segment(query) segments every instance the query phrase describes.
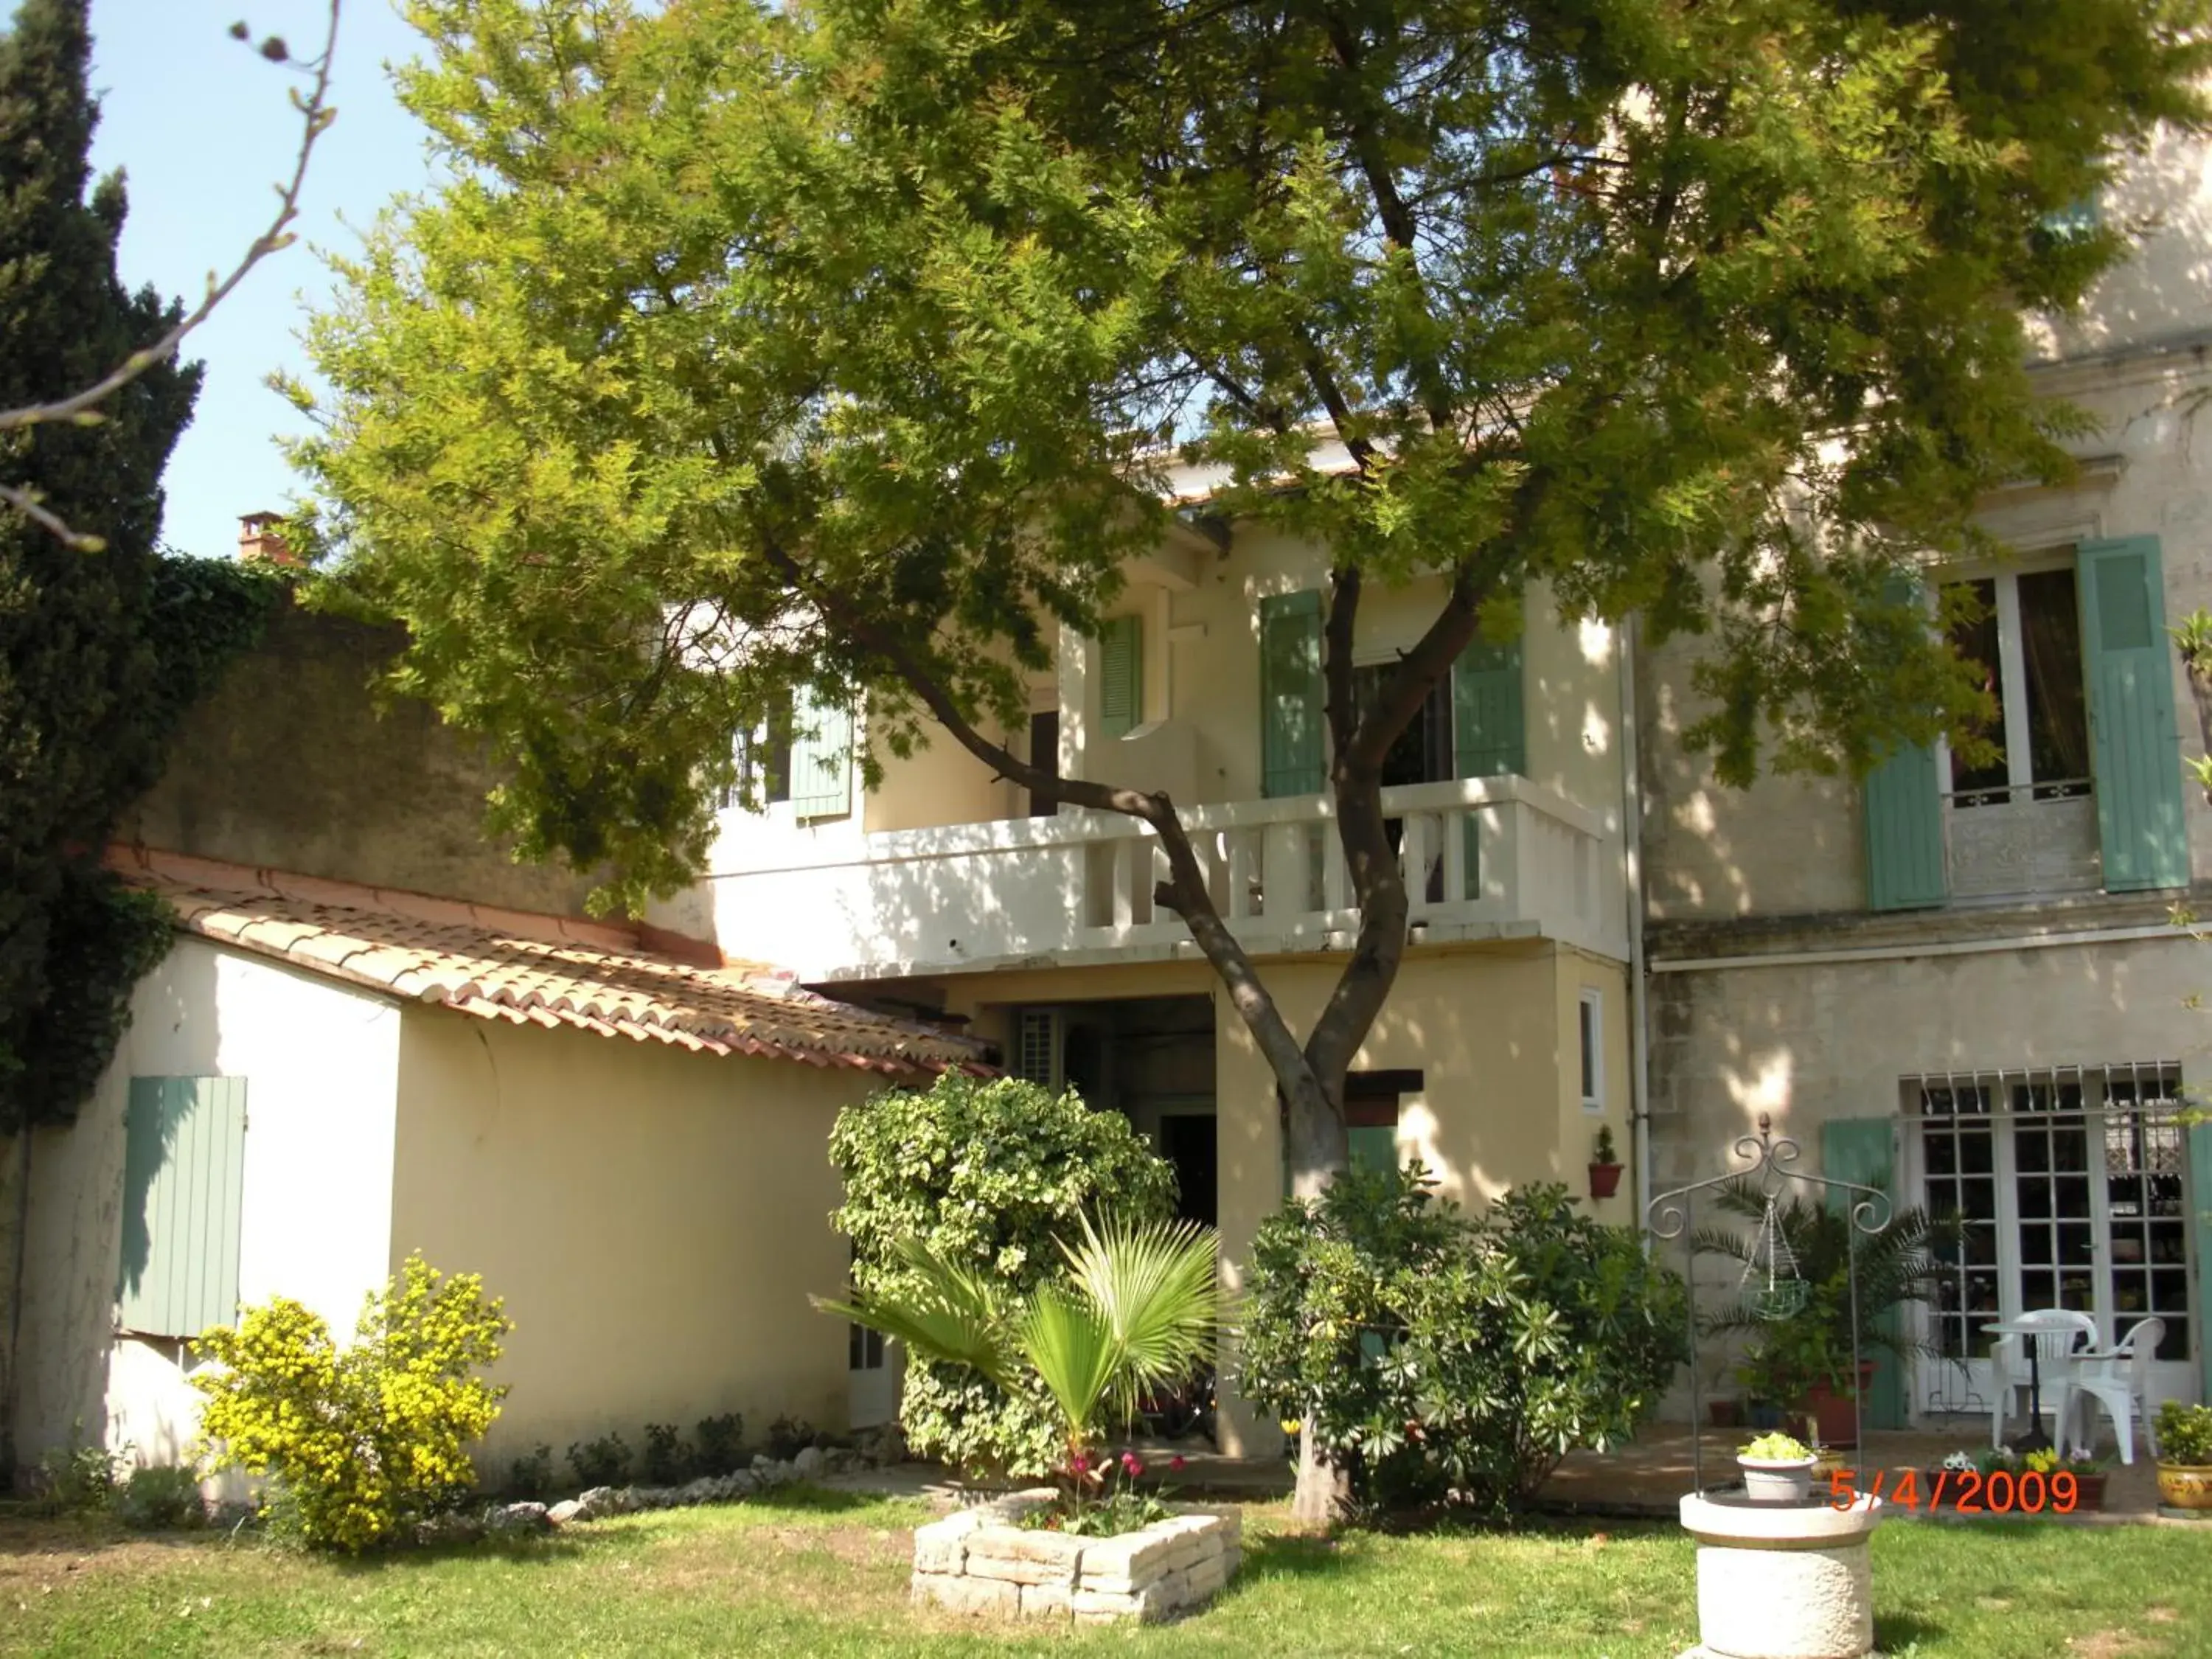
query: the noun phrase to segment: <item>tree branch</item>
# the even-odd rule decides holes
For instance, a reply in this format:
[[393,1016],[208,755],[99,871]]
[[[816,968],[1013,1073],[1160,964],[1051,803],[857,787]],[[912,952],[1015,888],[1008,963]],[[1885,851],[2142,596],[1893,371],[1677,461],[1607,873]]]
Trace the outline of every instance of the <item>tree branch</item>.
[[[93,423],[101,418],[95,407],[161,362],[174,356],[188,335],[199,327],[257,264],[295,240],[289,228],[295,219],[313,148],[337,113],[327,103],[343,0],[329,0],[326,38],[320,55],[303,66],[313,73],[311,89],[303,100],[295,88],[291,100],[302,116],[301,136],[289,181],[278,187],[279,204],[274,217],[226,277],[211,276],[205,298],[155,343],[135,351],[97,382],[54,401],[0,410],[0,433],[61,422]],[[102,538],[74,532],[58,515],[40,507],[27,490],[0,486],[0,499],[78,550],[99,551],[106,545]],[[282,46],[264,46],[264,51],[282,54]]]

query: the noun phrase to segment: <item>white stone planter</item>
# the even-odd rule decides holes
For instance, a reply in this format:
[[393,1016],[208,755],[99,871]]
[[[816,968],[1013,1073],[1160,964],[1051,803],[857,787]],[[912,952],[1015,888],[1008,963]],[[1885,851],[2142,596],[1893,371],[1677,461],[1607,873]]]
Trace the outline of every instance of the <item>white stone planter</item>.
[[1740,1456],[1737,1461],[1743,1475],[1747,1499],[1760,1504],[1799,1504],[1809,1498],[1812,1473],[1819,1460],[1811,1456],[1796,1459],[1759,1459]]
[[1052,1490],[1035,1488],[916,1528],[911,1595],[915,1603],[986,1618],[1070,1620],[1076,1623],[1152,1622],[1204,1605],[1223,1589],[1241,1565],[1241,1512],[1192,1508],[1141,1530],[1109,1538],[1077,1536],[1015,1524],[1024,1513],[1054,1501]]
[[1680,1500],[1681,1522],[1696,1540],[1700,1644],[1682,1659],[1867,1659],[1875,1652],[1869,1538],[1885,1512],[1881,1501],[1863,1495],[1846,1510],[1826,1504],[1795,1507],[1690,1494]]

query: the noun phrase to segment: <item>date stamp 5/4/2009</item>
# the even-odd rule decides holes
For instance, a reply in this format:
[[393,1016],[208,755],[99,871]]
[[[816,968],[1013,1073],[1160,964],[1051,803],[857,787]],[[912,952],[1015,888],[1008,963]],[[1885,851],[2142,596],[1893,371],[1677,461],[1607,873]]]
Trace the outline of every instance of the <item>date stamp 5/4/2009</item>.
[[2039,1471],[1938,1471],[1924,1478],[1919,1471],[1909,1468],[1897,1471],[1873,1470],[1869,1483],[1862,1488],[1858,1471],[1845,1469],[1831,1471],[1827,1497],[1832,1507],[1840,1511],[1850,1509],[1863,1495],[1908,1509],[1946,1509],[1960,1514],[2071,1514],[2081,1497],[2076,1475],[2063,1469],[2047,1474]]

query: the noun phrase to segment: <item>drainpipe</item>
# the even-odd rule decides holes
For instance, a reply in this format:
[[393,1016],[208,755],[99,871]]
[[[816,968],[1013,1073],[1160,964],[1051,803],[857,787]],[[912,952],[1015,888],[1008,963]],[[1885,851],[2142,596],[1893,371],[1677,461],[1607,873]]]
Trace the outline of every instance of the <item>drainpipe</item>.
[[21,1385],[22,1312],[27,1284],[27,1243],[32,1171],[33,1127],[27,1109],[17,1133],[20,1187],[15,1227],[15,1258],[10,1273],[11,1287],[5,1365],[0,1368],[0,1491],[12,1490],[19,1459],[17,1442],[17,1411],[23,1392]]
[[1626,863],[1632,1055],[1632,1151],[1636,1212],[1633,1224],[1642,1230],[1653,1190],[1649,1097],[1650,1078],[1641,838],[1643,815],[1639,738],[1635,688],[1638,617],[1632,612],[1624,620],[1620,632],[1620,697],[1625,812],[1624,848]]

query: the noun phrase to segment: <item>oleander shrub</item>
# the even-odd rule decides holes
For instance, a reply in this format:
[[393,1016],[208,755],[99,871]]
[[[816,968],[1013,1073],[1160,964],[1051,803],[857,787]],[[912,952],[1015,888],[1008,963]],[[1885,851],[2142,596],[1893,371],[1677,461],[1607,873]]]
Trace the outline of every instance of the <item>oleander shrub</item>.
[[694,1438],[698,1469],[702,1474],[718,1477],[735,1473],[744,1467],[749,1460],[743,1442],[743,1415],[733,1412],[705,1418],[695,1425]]
[[118,1521],[131,1529],[151,1531],[173,1530],[204,1524],[208,1517],[198,1468],[188,1466],[151,1466],[133,1470],[114,1492],[112,1507]]
[[674,1425],[649,1423],[645,1425],[641,1471],[643,1481],[651,1486],[668,1486],[681,1485],[691,1478],[693,1458],[683,1443],[680,1430]]
[[566,1455],[580,1486],[586,1490],[601,1486],[619,1486],[627,1483],[632,1460],[631,1449],[617,1432],[613,1432],[588,1442],[570,1444]]
[[1648,1261],[1633,1232],[1590,1220],[1556,1184],[1515,1189],[1476,1220],[1440,1197],[1418,1164],[1397,1171],[1343,1173],[1317,1200],[1289,1200],[1256,1234],[1241,1345],[1243,1388],[1250,1400],[1316,1436],[1319,1450],[1347,1477],[1354,1513],[1370,1516],[1444,1509],[1497,1519],[1522,1507],[1570,1450],[1626,1441],[1653,1407],[1684,1352],[1686,1301],[1679,1277]]
[[[926,1091],[888,1091],[842,1112],[831,1135],[830,1158],[843,1178],[846,1199],[832,1222],[853,1241],[854,1286],[863,1294],[901,1297],[923,1290],[902,1243],[922,1245],[938,1259],[988,1275],[1011,1297],[1024,1296],[1062,1266],[1059,1241],[1079,1236],[1078,1216],[1110,1214],[1132,1224],[1167,1218],[1175,1205],[1175,1173],[1119,1112],[1091,1109],[1078,1095],[1013,1079],[982,1079],[948,1072]],[[901,1401],[901,1424],[911,1450],[973,1470],[1034,1477],[1057,1467],[1063,1450],[1042,1385],[1012,1392],[969,1367],[909,1354]]]
[[441,1273],[411,1255],[386,1289],[368,1297],[352,1344],[340,1348],[320,1316],[282,1296],[245,1312],[235,1327],[213,1327],[195,1345],[217,1364],[194,1373],[193,1384],[208,1397],[201,1426],[216,1468],[235,1466],[279,1482],[304,1544],[352,1553],[410,1538],[416,1523],[457,1504],[476,1481],[467,1448],[495,1421],[504,1392],[478,1375],[496,1362],[512,1324],[475,1275]]

